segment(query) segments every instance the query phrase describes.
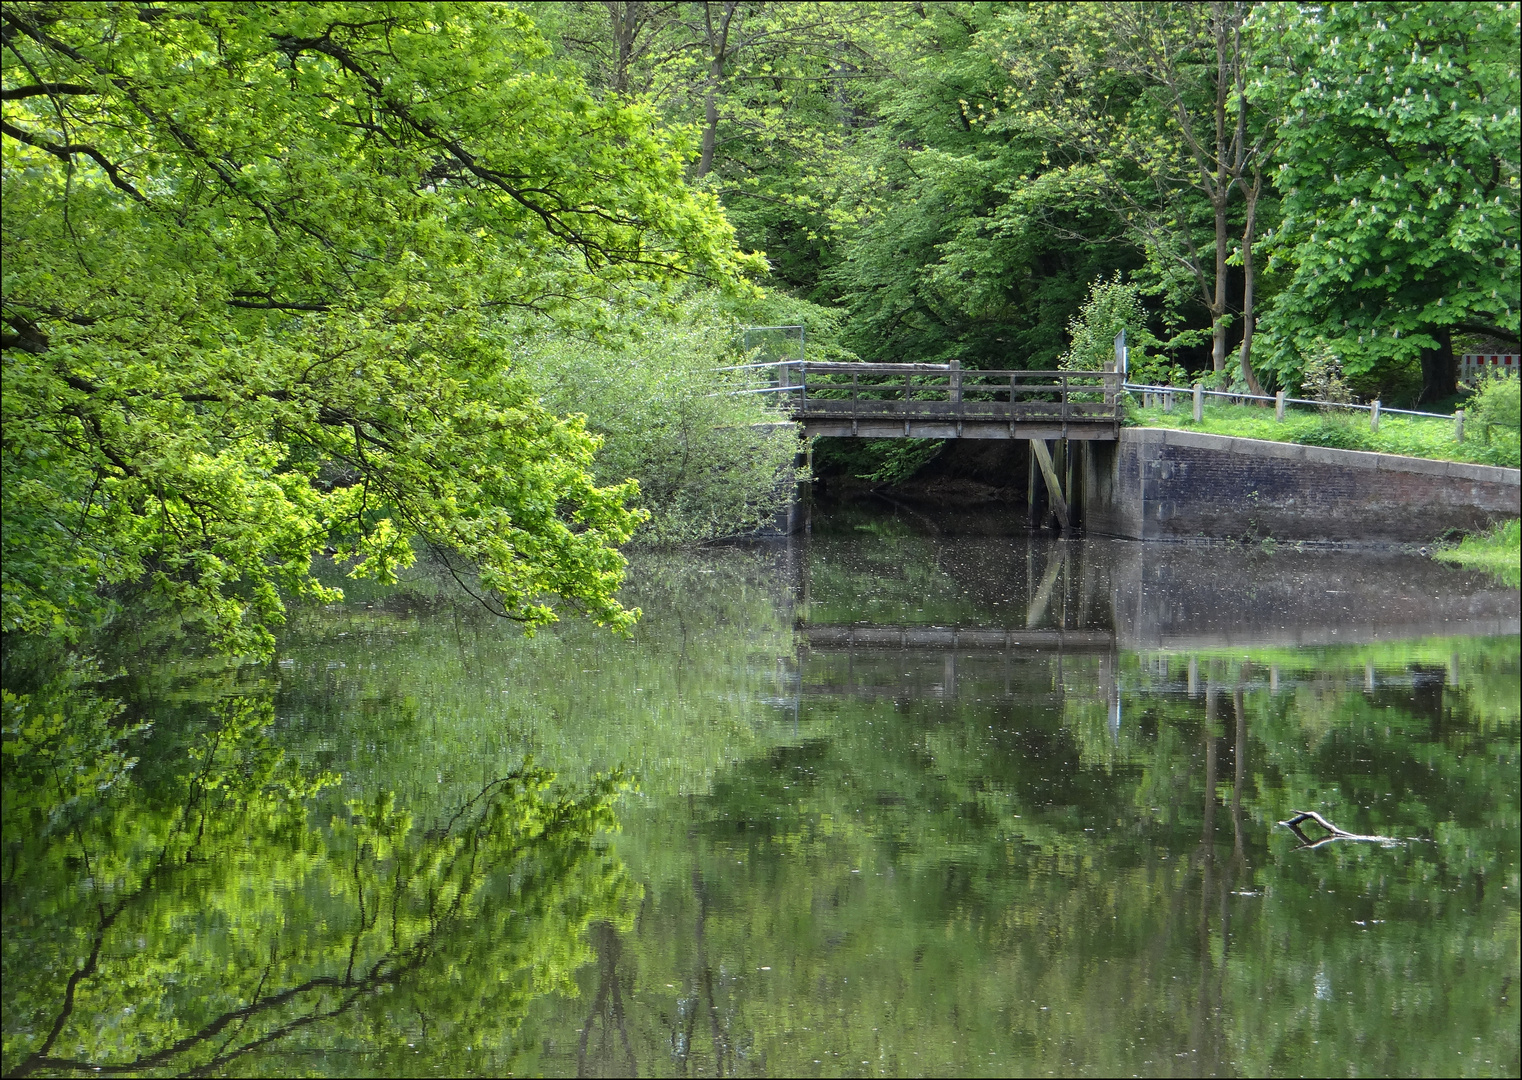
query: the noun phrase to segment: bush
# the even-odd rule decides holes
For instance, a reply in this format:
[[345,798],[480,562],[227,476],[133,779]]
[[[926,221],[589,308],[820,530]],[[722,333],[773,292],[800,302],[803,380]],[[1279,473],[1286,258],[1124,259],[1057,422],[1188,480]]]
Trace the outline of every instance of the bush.
[[1516,430],[1522,427],[1522,379],[1516,376],[1497,374],[1484,379],[1467,405],[1466,411],[1478,422]]
[[1352,402],[1353,396],[1345,380],[1341,362],[1325,339],[1319,337],[1305,355],[1301,383],[1302,393],[1305,397],[1330,404],[1346,404]]
[[635,542],[658,545],[692,544],[750,532],[770,522],[793,494],[797,475],[792,462],[799,448],[795,427],[771,407],[772,395],[733,393],[759,387],[763,377],[755,371],[723,372],[719,368],[742,363],[741,329],[717,297],[701,295],[685,299],[669,317],[650,316],[628,325],[610,340],[589,340],[567,334],[546,334],[525,344],[517,361],[551,411],[586,414],[588,429],[604,439],[593,465],[600,483],[636,479],[641,489],[633,503],[651,513],[650,521],[636,533]]
[[1293,441],[1301,444],[1332,448],[1355,450],[1373,449],[1370,433],[1365,430],[1355,427],[1347,421],[1326,417],[1315,427],[1298,435]]
[[1099,277],[1091,284],[1088,297],[1079,312],[1069,320],[1070,349],[1059,358],[1060,369],[1091,371],[1103,370],[1114,363],[1114,339],[1124,329],[1130,351],[1130,368],[1136,378],[1169,377],[1174,373],[1164,358],[1146,353],[1148,348],[1156,349],[1161,343],[1147,330],[1146,316],[1137,285],[1125,283],[1118,271],[1110,281]]

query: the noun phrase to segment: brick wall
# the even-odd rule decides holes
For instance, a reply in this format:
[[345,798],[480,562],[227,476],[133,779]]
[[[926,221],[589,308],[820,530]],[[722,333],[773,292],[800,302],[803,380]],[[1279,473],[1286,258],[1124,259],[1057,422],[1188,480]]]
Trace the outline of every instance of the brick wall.
[[1457,532],[1476,532],[1499,520],[1522,516],[1522,471],[1510,469],[1160,429],[1127,428],[1116,443],[1090,443],[1082,460],[1083,521],[1089,532],[1148,540],[1205,538],[1325,541],[1373,544],[1421,543]]

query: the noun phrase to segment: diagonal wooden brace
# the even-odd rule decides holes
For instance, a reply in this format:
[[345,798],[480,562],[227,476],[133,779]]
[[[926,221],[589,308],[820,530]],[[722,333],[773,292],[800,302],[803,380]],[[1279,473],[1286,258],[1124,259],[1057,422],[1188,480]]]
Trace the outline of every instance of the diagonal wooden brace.
[[1049,451],[1044,440],[1031,438],[1030,443],[1031,452],[1035,455],[1044,477],[1051,502],[1061,528],[1066,532],[1070,527],[1069,513],[1064,493],[1056,475]]

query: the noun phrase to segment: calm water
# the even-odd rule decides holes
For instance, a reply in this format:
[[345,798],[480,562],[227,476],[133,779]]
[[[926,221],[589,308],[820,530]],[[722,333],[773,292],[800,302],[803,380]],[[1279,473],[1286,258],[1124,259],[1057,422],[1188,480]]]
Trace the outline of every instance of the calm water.
[[[1234,548],[1171,548],[1033,537],[997,521],[841,510],[794,544],[639,561],[628,594],[646,613],[632,641],[569,623],[530,640],[447,597],[425,574],[405,592],[364,594],[294,619],[278,661],[266,667],[206,666],[153,645],[111,687],[144,726],[114,750],[103,708],[76,694],[38,757],[7,753],[4,885],[4,1067],[8,1073],[636,1075],[1126,1074],[1517,1075],[1519,1071],[1519,652],[1517,591],[1416,558]],[[1308,809],[1365,838],[1308,846],[1277,821]]]

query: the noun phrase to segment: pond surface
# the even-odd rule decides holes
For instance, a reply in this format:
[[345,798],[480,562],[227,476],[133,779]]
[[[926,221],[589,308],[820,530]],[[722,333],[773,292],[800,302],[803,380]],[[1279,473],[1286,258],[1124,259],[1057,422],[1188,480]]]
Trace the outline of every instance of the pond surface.
[[[4,1069],[17,1074],[588,1075],[1514,1075],[1519,1061],[1519,593],[1418,557],[1052,540],[1000,521],[849,508],[815,518],[813,536],[767,546],[637,560],[627,596],[646,613],[631,641],[570,622],[530,639],[455,601],[424,573],[406,591],[351,591],[345,605],[297,614],[274,665],[218,667],[151,653],[110,686],[146,726],[113,748],[105,707],[75,696],[41,759],[7,758],[4,888]],[[1304,809],[1364,839],[1330,839],[1276,824]]]

